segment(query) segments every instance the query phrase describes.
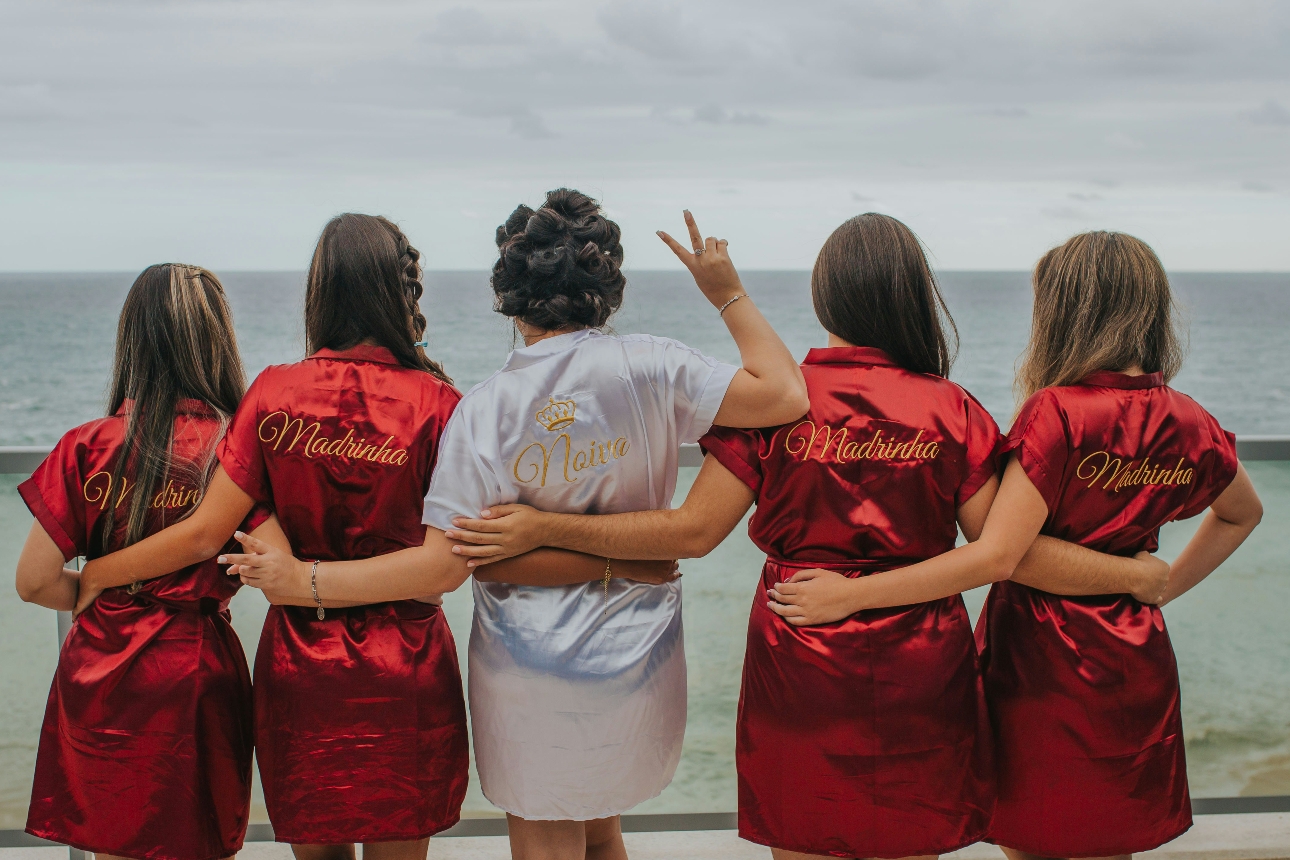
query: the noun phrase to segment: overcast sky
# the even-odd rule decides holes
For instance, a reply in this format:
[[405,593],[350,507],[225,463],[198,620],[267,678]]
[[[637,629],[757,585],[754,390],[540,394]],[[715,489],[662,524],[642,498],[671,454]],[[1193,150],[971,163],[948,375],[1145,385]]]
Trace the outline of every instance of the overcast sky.
[[829,232],[848,216],[873,209],[902,218],[921,235],[941,268],[1029,268],[1041,252],[1081,229],[1129,230],[1151,242],[1171,269],[1290,270],[1290,2],[1097,0],[988,2],[924,0],[585,0],[453,3],[301,0],[84,2],[0,0],[0,270],[137,270],[154,261],[179,260],[221,269],[303,269],[324,220],[345,209],[384,214],[401,223],[433,268],[487,268],[493,261],[492,231],[519,201],[537,205],[547,189],[568,184],[597,196],[624,228],[629,268],[674,267],[652,231],[680,229],[680,209],[690,207],[706,231],[727,237],[737,264],[749,268],[807,268]]

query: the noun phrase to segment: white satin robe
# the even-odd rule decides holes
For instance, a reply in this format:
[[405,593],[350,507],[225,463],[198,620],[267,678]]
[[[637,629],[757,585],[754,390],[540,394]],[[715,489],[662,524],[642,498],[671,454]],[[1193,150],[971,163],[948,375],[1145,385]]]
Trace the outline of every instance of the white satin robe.
[[[587,820],[619,814],[660,793],[672,779],[681,753],[687,704],[680,582],[655,587],[614,578],[606,596],[600,582],[548,588],[474,582],[475,611],[469,650],[469,695],[475,757],[484,795],[499,808],[529,820]],[[446,531],[455,515],[476,516],[484,507],[516,501],[558,513],[613,513],[670,507],[677,477],[679,444],[697,441],[709,428],[736,370],[672,340],[644,335],[614,336],[586,330],[558,336],[512,352],[503,368],[464,396],[446,427],[424,510],[424,523]]]

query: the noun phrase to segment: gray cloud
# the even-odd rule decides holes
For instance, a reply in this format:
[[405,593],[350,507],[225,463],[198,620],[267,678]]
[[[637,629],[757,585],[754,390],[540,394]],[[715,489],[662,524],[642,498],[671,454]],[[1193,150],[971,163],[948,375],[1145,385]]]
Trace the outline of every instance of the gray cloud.
[[1064,205],[1048,207],[1041,210],[1041,214],[1048,218],[1059,220],[1087,220],[1089,216],[1086,212],[1075,207]]
[[1272,99],[1268,99],[1258,108],[1247,112],[1246,117],[1253,123],[1263,125],[1290,125],[1290,111],[1280,103]]
[[1031,115],[1029,110],[1023,107],[1017,107],[1001,107],[982,109],[977,111],[980,115],[1009,119],[1018,119],[1027,118]]
[[[172,2],[0,1],[0,181],[61,212],[104,212],[185,191],[189,197],[224,193],[251,212],[290,197],[311,202],[280,217],[308,220],[337,206],[421,206],[446,188],[497,188],[505,201],[565,182],[597,183],[610,196],[634,182],[648,190],[617,205],[663,196],[662,189],[739,188],[740,213],[808,185],[849,206],[870,201],[930,214],[957,189],[1018,223],[1085,216],[1068,205],[1097,199],[1067,192],[1075,186],[1121,189],[1097,209],[1137,218],[1126,206],[1148,192],[1175,203],[1144,204],[1142,219],[1176,208],[1178,198],[1211,193],[1225,199],[1253,175],[1273,189],[1290,187],[1283,126],[1290,125],[1290,6],[1275,0],[1087,0],[1078,4],[1040,4],[1022,0],[618,0],[367,0],[199,0]],[[0,200],[0,267],[28,252],[37,221]],[[809,209],[835,221],[845,216],[816,202]],[[852,187],[865,189],[866,200],[847,198]],[[484,202],[453,204],[486,213]],[[990,242],[1013,241],[1000,229]]]
[[756,112],[729,112],[715,104],[709,104],[696,108],[693,112],[694,121],[714,124],[757,125],[765,125],[770,122],[769,118]]

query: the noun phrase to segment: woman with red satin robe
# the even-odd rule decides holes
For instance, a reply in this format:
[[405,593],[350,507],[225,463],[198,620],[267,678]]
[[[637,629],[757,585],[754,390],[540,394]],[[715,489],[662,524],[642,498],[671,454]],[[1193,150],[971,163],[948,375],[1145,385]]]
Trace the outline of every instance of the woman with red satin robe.
[[[199,509],[189,520],[133,548],[152,564],[168,568],[225,542],[254,503],[271,506],[293,551],[315,560],[377,555],[422,542],[419,508],[435,461],[437,439],[460,396],[443,371],[416,346],[426,323],[417,305],[421,292],[417,252],[392,222],[371,216],[341,215],[324,227],[308,274],[305,298],[308,357],[297,364],[269,367],[252,383],[218,451],[220,466]],[[437,604],[410,600],[348,607],[272,605],[266,619],[254,666],[257,760],[276,839],[293,844],[299,856],[348,856],[355,842],[381,843],[374,853],[424,855],[423,840],[457,822],[468,778],[465,708],[453,637]],[[133,563],[126,551],[87,565],[83,577],[96,589]]]
[[[1026,562],[992,588],[978,630],[996,750],[999,796],[989,835],[1014,860],[1037,857],[1112,857],[1150,850],[1180,835],[1191,825],[1176,661],[1159,607],[1197,584],[1231,554],[1257,525],[1263,509],[1236,455],[1234,439],[1200,405],[1166,385],[1181,364],[1171,293],[1163,267],[1146,243],[1122,234],[1100,232],[1079,235],[1042,257],[1034,274],[1035,302],[1030,346],[1020,373],[1021,389],[1028,395],[1003,448],[1012,455],[979,541],[908,570],[912,576],[939,576],[979,568],[1006,575],[1023,555]],[[1198,515],[1208,507],[1210,513],[1156,588],[1135,587],[1115,571],[1030,563],[1042,541],[1055,538],[1122,558],[1155,552],[1160,525]],[[785,599],[808,604],[819,597],[799,594]]]
[[[133,569],[169,569],[224,543],[256,502],[272,507],[285,538],[268,540],[281,551],[322,562],[381,556],[427,542],[420,509],[437,456],[439,438],[460,397],[439,365],[424,354],[419,254],[399,229],[385,218],[348,214],[332,219],[322,233],[307,277],[305,330],[310,355],[299,363],[267,368],[251,385],[218,452],[220,465],[200,506],[190,519],[124,551],[91,562],[82,575],[80,606],[92,605],[97,591]],[[454,641],[434,593],[455,588],[470,572],[444,541],[445,573],[412,600],[361,594],[355,601],[323,600],[308,581],[299,600],[266,591],[271,604],[255,659],[255,725],[258,763],[275,839],[290,843],[301,860],[344,860],[361,841],[367,860],[425,858],[429,837],[457,822],[467,786],[468,760],[465,708]],[[533,575],[571,569],[573,554],[544,551],[553,562]],[[585,580],[599,577],[605,560],[588,558],[581,568]]]
[[[901,567],[953,549],[958,523],[975,538],[997,489],[998,427],[976,399],[946,378],[952,354],[943,326],[950,323],[918,240],[905,224],[871,213],[844,223],[823,246],[811,280],[816,313],[829,335],[829,348],[811,350],[803,366],[811,410],[795,423],[759,430],[713,429],[701,442],[708,456],[688,497],[678,510],[591,517],[552,515],[517,506],[496,506],[487,519],[463,520],[451,534],[482,545],[469,551],[483,562],[540,544],[629,556],[703,556],[731,531],[755,501],[748,533],[768,556],[752,608],[737,725],[740,836],[772,847],[774,856],[895,857],[933,855],[961,848],[983,837],[994,805],[990,733],[970,621],[959,592],[990,580],[980,572],[934,582],[935,591],[912,596],[901,590]],[[823,619],[809,618],[766,600],[768,592],[833,581],[886,583],[869,600]]]
[[[1044,575],[995,585],[979,627],[1000,766],[1000,798],[990,838],[1014,854],[1072,857],[1121,855],[1153,849],[1183,833],[1191,824],[1177,666],[1160,606],[1190,589],[1228,557],[1258,523],[1262,506],[1236,454],[1235,441],[1198,403],[1167,386],[1182,360],[1173,330],[1171,294],[1164,268],[1146,244],[1120,233],[1089,233],[1075,237],[1040,260],[1035,272],[1035,306],[1031,345],[1020,375],[1021,389],[1029,394],[1007,438],[1010,476],[1024,491],[1031,530],[1117,555],[1156,551],[1160,525],[1211,511],[1172,568],[1168,584],[1156,606],[1112,590],[1070,589]],[[1014,513],[1002,495],[990,520]]]
[[[241,584],[217,567],[214,548],[181,570],[152,578],[132,570],[131,586],[110,588],[75,620],[61,650],[41,732],[26,832],[106,857],[158,860],[215,860],[238,852],[247,826],[251,793],[252,711],[251,681],[241,644],[231,626],[228,605]],[[207,270],[181,265],[156,265],[144,270],[129,291],[120,318],[109,415],[69,431],[19,491],[35,518],[17,568],[17,588],[22,599],[66,612],[75,606],[81,575],[62,566],[76,556],[92,558],[135,542],[192,513],[214,466],[215,447],[246,388],[228,307],[220,281]],[[260,524],[268,512],[255,512],[243,528]]]

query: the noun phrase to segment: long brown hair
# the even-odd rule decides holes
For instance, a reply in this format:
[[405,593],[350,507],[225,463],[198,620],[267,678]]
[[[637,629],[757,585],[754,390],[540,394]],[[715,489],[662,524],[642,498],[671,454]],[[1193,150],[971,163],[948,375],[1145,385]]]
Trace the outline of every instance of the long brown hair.
[[348,213],[333,218],[324,228],[316,246],[307,279],[305,305],[306,348],[309,355],[321,348],[346,350],[369,338],[390,351],[402,366],[430,373],[444,382],[452,382],[439,363],[430,359],[420,345],[428,322],[418,306],[424,289],[421,280],[420,254],[397,226],[383,217]]
[[1186,346],[1178,324],[1178,312],[1165,271],[1156,254],[1145,242],[1123,233],[1098,231],[1080,234],[1046,253],[1039,261],[1033,273],[1034,299],[1031,335],[1017,375],[1017,388],[1021,402],[1045,387],[1072,385],[1098,370],[1123,371],[1137,365],[1146,373],[1161,372],[1167,382],[1180,370]]
[[827,331],[852,344],[882,349],[904,369],[947,377],[957,350],[957,329],[949,313],[917,235],[898,219],[876,213],[867,213],[846,221],[829,236],[816,259],[811,281],[813,306],[820,323]]
[[[124,441],[113,472],[111,487],[119,485],[129,470],[133,485],[127,517],[125,546],[143,538],[149,506],[158,488],[164,486],[173,469],[191,470],[190,479],[201,489],[207,485],[215,465],[214,446],[223,433],[212,434],[210,446],[192,461],[175,462],[172,451],[176,407],[180,399],[198,399],[215,411],[225,428],[245,392],[245,378],[224,289],[215,275],[205,269],[179,264],[158,264],[145,269],[136,279],[125,300],[119,320],[108,412],[112,416],[129,400]],[[114,506],[108,505],[100,539],[107,550],[114,525]]]

